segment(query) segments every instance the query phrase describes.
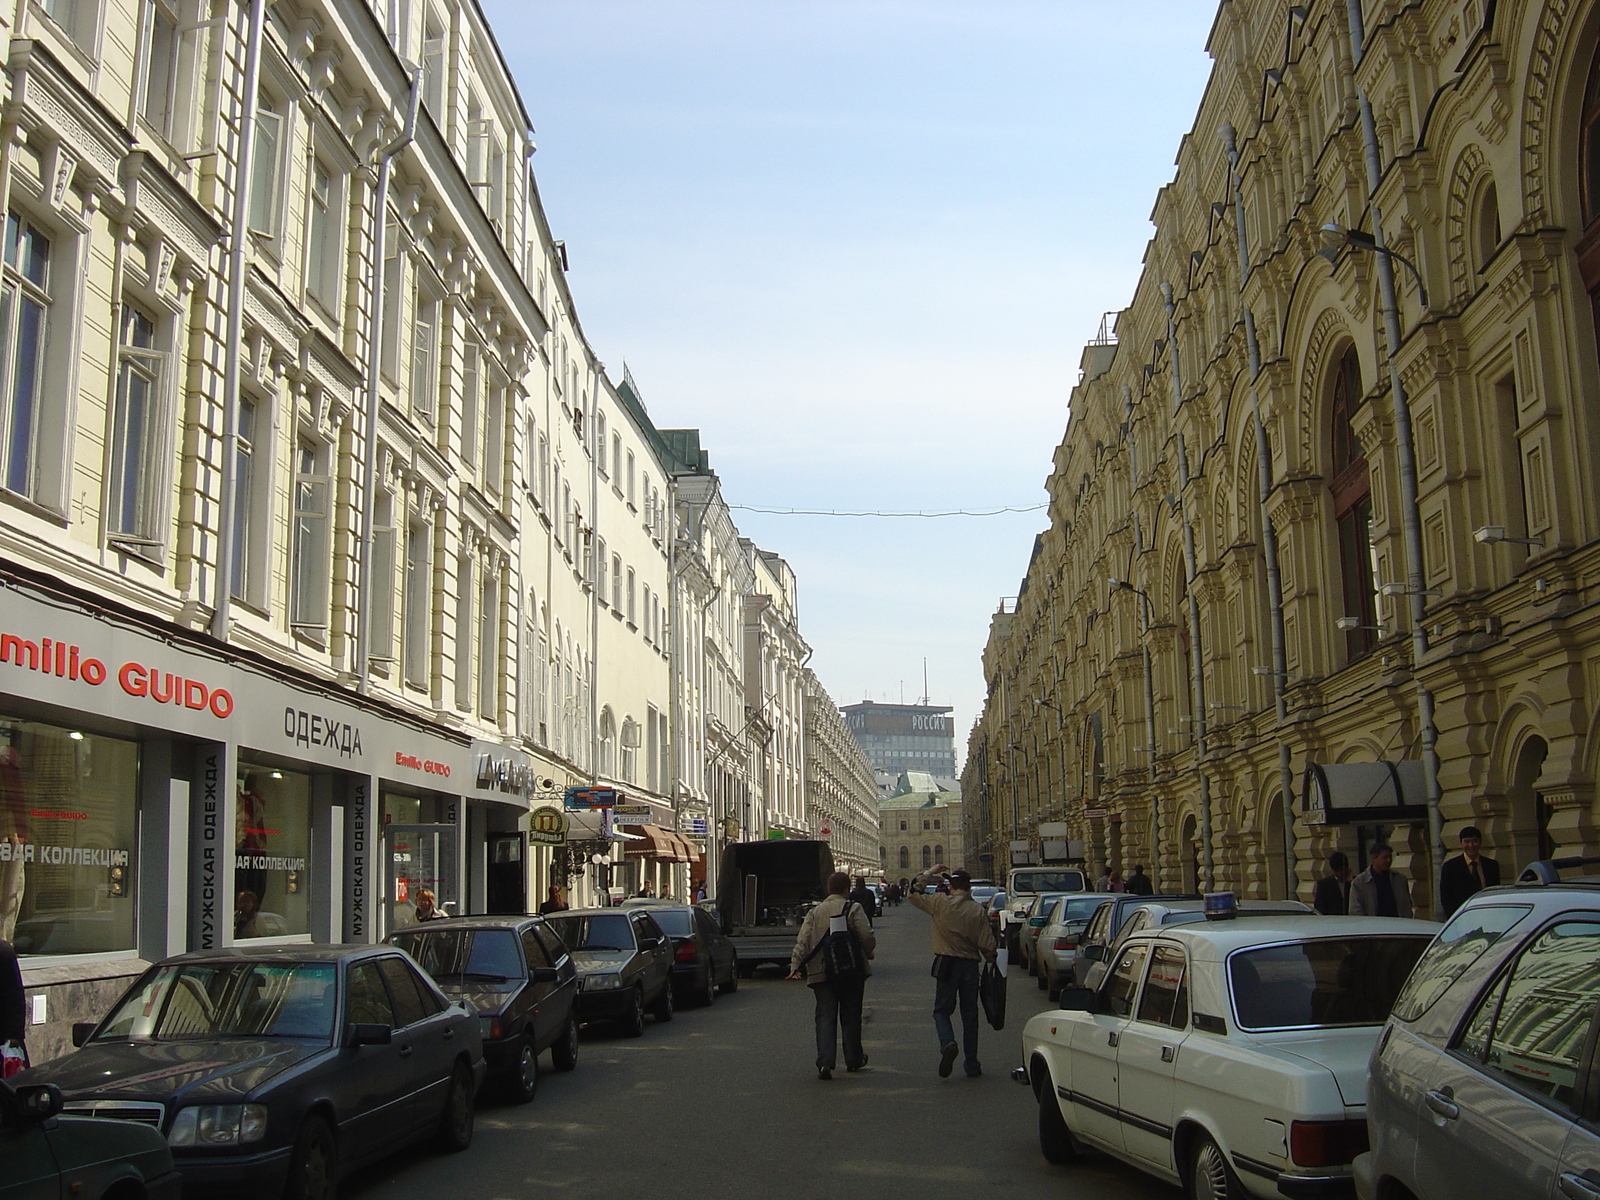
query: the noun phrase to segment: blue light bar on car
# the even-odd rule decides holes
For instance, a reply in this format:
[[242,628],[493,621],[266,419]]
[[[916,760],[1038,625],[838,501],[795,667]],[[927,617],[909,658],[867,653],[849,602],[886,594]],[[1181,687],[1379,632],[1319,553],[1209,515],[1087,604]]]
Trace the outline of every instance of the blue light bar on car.
[[1206,920],[1227,920],[1236,918],[1238,914],[1238,906],[1236,894],[1230,891],[1206,894],[1203,899],[1203,909]]

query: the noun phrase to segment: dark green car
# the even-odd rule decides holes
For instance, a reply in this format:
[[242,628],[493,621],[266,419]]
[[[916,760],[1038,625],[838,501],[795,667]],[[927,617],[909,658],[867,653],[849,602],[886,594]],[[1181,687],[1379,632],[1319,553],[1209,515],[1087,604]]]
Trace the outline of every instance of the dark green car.
[[0,1082],[0,1200],[98,1200],[114,1192],[118,1200],[179,1200],[181,1181],[164,1137],[156,1127],[135,1121],[60,1115],[64,1097],[53,1084],[16,1088]]

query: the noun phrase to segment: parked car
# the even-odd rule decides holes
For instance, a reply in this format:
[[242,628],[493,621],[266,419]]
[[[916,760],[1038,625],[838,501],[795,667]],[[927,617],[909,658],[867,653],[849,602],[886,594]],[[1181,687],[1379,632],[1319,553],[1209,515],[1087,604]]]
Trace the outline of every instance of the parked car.
[[1123,894],[1111,894],[1112,902],[1102,906],[1094,914],[1080,938],[1077,956],[1072,963],[1070,980],[1062,978],[1068,986],[1085,986],[1089,968],[1109,955],[1109,947],[1114,943],[1123,924],[1134,909],[1143,904],[1181,900],[1202,900],[1200,896],[1193,894],[1166,894],[1147,896]]
[[441,1150],[464,1150],[473,1140],[473,1099],[485,1071],[478,1017],[444,995],[404,952],[390,946],[293,946],[195,952],[163,960],[141,975],[102,1022],[75,1025],[77,1052],[18,1075],[19,1082],[56,1084],[66,1096],[66,1112],[146,1123],[164,1132],[183,1179],[185,1195],[214,1190],[269,1200],[332,1200],[341,1174],[432,1133]]
[[19,1089],[0,1081],[0,1196],[8,1200],[56,1200],[69,1195],[75,1200],[101,1200],[102,1196],[138,1200],[179,1200],[183,1183],[174,1166],[172,1152],[158,1129],[137,1122],[59,1115],[66,1101],[58,1088],[49,1084],[25,1086]]
[[677,990],[699,1004],[707,1006],[713,1004],[718,992],[729,993],[737,990],[739,980],[737,951],[733,941],[723,933],[715,917],[704,908],[687,905],[651,908],[650,915],[672,942],[672,979]]
[[1061,896],[1046,907],[1041,926],[1034,934],[1031,972],[1037,978],[1040,989],[1046,990],[1053,1001],[1059,994],[1063,980],[1070,979],[1073,965],[1079,952],[1080,940],[1095,914],[1114,897],[1103,892]]
[[1036,947],[1038,938],[1054,907],[1065,895],[1078,893],[1048,892],[1034,895],[1021,914],[1017,926],[1016,951],[1021,961],[1027,965],[1030,974],[1035,974],[1037,969]]
[[1039,1148],[1050,1162],[1069,1163],[1084,1147],[1099,1149],[1206,1200],[1256,1196],[1268,1200],[1349,1194],[1351,1160],[1366,1147],[1366,1066],[1396,996],[1437,928],[1432,922],[1366,917],[1281,918],[1261,917],[1150,929],[1127,940],[1100,989],[1067,988],[1060,1009],[1034,1015],[1023,1031],[1024,1066],[1014,1075],[1032,1086],[1038,1105]]
[[1001,919],[1007,903],[1007,893],[998,890],[985,906],[987,910],[991,929],[995,936],[997,945],[1001,944]]
[[1001,890],[990,880],[973,880],[970,889],[971,898],[976,902],[987,906],[992,899]]
[[537,1088],[539,1056],[549,1048],[556,1070],[573,1070],[578,1057],[577,970],[566,947],[541,916],[502,916],[436,920],[407,927],[389,935],[388,942],[406,951],[433,979],[444,994],[478,1014],[488,1075],[501,1082],[512,1099],[522,1104],[533,1099]]
[[1355,1162],[1356,1188],[1368,1200],[1398,1196],[1422,1200],[1461,1196],[1593,1198],[1600,1195],[1600,1070],[1596,1063],[1597,1016],[1600,1012],[1600,876],[1561,882],[1552,863],[1532,867],[1533,883],[1491,888],[1473,895],[1442,929],[1411,975],[1371,1063],[1368,1110],[1373,1146]]
[[578,1014],[581,1021],[610,1020],[618,1022],[627,1036],[642,1037],[646,1010],[661,1024],[674,1018],[672,976],[673,946],[656,921],[649,906],[627,909],[578,909],[546,917],[571,953],[578,972]]
[[[1130,908],[1111,945],[1098,960],[1087,963],[1082,987],[1097,988],[1117,956],[1121,941],[1142,930],[1155,927],[1204,921],[1207,917],[1204,900],[1169,900],[1141,903]],[[1231,910],[1239,917],[1278,916],[1319,916],[1311,906],[1297,900],[1274,900],[1234,899]]]
[[1018,952],[1018,939],[1025,912],[1035,897],[1048,893],[1088,892],[1092,890],[1084,871],[1075,867],[1059,866],[1026,866],[1012,868],[1008,873],[1005,888],[1009,897],[1007,907],[1002,916],[1002,931],[1006,945],[1014,958]]

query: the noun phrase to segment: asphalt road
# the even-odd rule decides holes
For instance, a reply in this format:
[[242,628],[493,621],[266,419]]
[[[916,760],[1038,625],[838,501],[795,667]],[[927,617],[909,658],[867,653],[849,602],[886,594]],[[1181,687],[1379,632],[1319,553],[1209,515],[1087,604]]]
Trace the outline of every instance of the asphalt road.
[[474,1145],[459,1156],[409,1151],[347,1179],[340,1200],[510,1200],[550,1194],[573,1200],[630,1197],[652,1200],[741,1200],[769,1189],[786,1200],[839,1200],[952,1186],[978,1197],[992,1189],[1011,1199],[1176,1200],[1177,1191],[1113,1160],[1093,1155],[1069,1167],[1052,1167],[1038,1154],[1032,1093],[1008,1078],[1020,1059],[1020,1031],[1028,1016],[1044,1007],[1044,995],[1020,969],[1012,969],[1006,1030],[981,1029],[984,1076],[937,1078],[927,916],[906,905],[879,918],[877,956],[867,992],[864,1042],[871,1062],[865,1071],[820,1082],[815,1076],[811,994],[805,986],[763,973],[708,1009],[684,1009],[666,1026],[650,1023],[642,1039],[628,1040],[599,1025],[586,1032],[574,1073],[546,1071],[532,1103],[513,1107],[488,1092],[480,1098]]

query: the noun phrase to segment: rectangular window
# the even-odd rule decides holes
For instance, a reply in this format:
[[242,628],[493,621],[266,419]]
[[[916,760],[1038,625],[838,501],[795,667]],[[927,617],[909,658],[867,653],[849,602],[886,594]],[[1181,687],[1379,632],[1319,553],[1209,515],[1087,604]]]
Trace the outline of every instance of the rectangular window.
[[311,818],[310,775],[240,760],[238,767],[234,928],[236,940],[309,933],[309,871]]
[[14,211],[8,215],[5,234],[3,283],[0,292],[0,382],[4,384],[4,486],[12,492],[32,497],[38,496],[45,371],[45,356],[51,300],[50,239]]
[[601,478],[606,478],[608,474],[608,467],[606,455],[607,444],[607,421],[604,413],[597,411],[595,418],[596,435],[595,442],[597,450],[597,468]]
[[462,369],[460,420],[461,455],[468,465],[470,476],[475,480],[480,479],[481,467],[479,458],[483,401],[482,350],[477,344],[469,342],[464,349]]
[[635,454],[630,450],[627,455],[626,486],[626,499],[630,506],[635,504]]
[[394,644],[396,539],[393,493],[386,490],[377,493],[374,504],[373,557],[369,578],[370,597],[362,598],[368,609],[370,623],[369,662],[385,671],[393,660]]
[[603,605],[607,603],[608,592],[607,588],[608,572],[608,559],[604,539],[596,538],[596,567],[597,571],[596,588],[596,593],[599,603]]
[[403,623],[404,676],[407,683],[426,689],[429,682],[429,644],[431,633],[431,530],[425,522],[413,522],[407,529]]
[[549,504],[551,472],[550,448],[547,435],[540,433],[538,441],[538,480],[537,491],[540,504],[547,508]]
[[622,443],[620,434],[613,434],[611,445],[611,454],[612,474],[616,481],[620,481],[623,469]]
[[406,263],[402,250],[398,222],[387,221],[385,235],[385,254],[381,285],[383,290],[383,314],[379,348],[380,372],[390,384],[398,386],[400,379],[400,341],[403,318],[403,291]]
[[187,151],[195,124],[197,66],[200,58],[199,41],[204,17],[194,0],[143,0],[141,27],[141,74],[136,86],[140,115],[171,147]]
[[430,424],[435,413],[439,379],[438,350],[440,331],[440,301],[430,285],[419,277],[414,294],[413,317],[411,322],[410,407],[413,415]]
[[480,607],[478,641],[478,713],[487,720],[497,723],[499,714],[500,671],[499,666],[501,661],[500,644],[499,580],[486,573],[483,583]]
[[324,633],[328,626],[331,499],[325,449],[309,441],[301,441],[297,448],[291,557],[291,625],[298,630]]
[[636,574],[634,568],[627,568],[627,618],[630,624],[637,624],[636,599]]
[[506,387],[496,378],[488,388],[482,425],[483,435],[477,459],[481,464],[482,482],[486,492],[497,497],[502,491],[504,471],[505,445],[504,431],[506,400]]
[[464,550],[458,557],[455,587],[457,602],[455,630],[456,708],[468,711],[472,710],[473,694],[472,688],[474,616],[473,558]]
[[613,554],[611,558],[612,584],[611,602],[614,609],[620,614],[623,609],[623,590],[624,582],[622,565],[619,555]]
[[114,403],[110,443],[110,505],[107,520],[109,537],[138,553],[152,553],[159,545],[159,497],[155,491],[160,475],[159,464],[163,374],[167,357],[156,349],[156,321],[130,304],[122,305],[117,392]]
[[446,86],[446,35],[444,26],[430,11],[425,22],[422,56],[423,80],[423,103],[439,128],[444,131],[446,125],[446,115],[444,105]]
[[258,405],[250,399],[240,398],[237,422],[237,441],[235,454],[233,528],[232,593],[235,598],[248,600],[253,593],[255,572],[253,561],[256,549],[254,535],[256,524],[253,518],[256,493],[256,441],[260,419]]
[[286,149],[287,120],[283,113],[270,96],[264,92],[259,95],[256,117],[256,134],[252,152],[248,224],[251,231],[267,238],[277,238],[282,201],[283,165]]
[[343,242],[343,182],[321,159],[313,159],[308,179],[309,207],[307,225],[306,289],[336,321],[341,315],[344,275]]

